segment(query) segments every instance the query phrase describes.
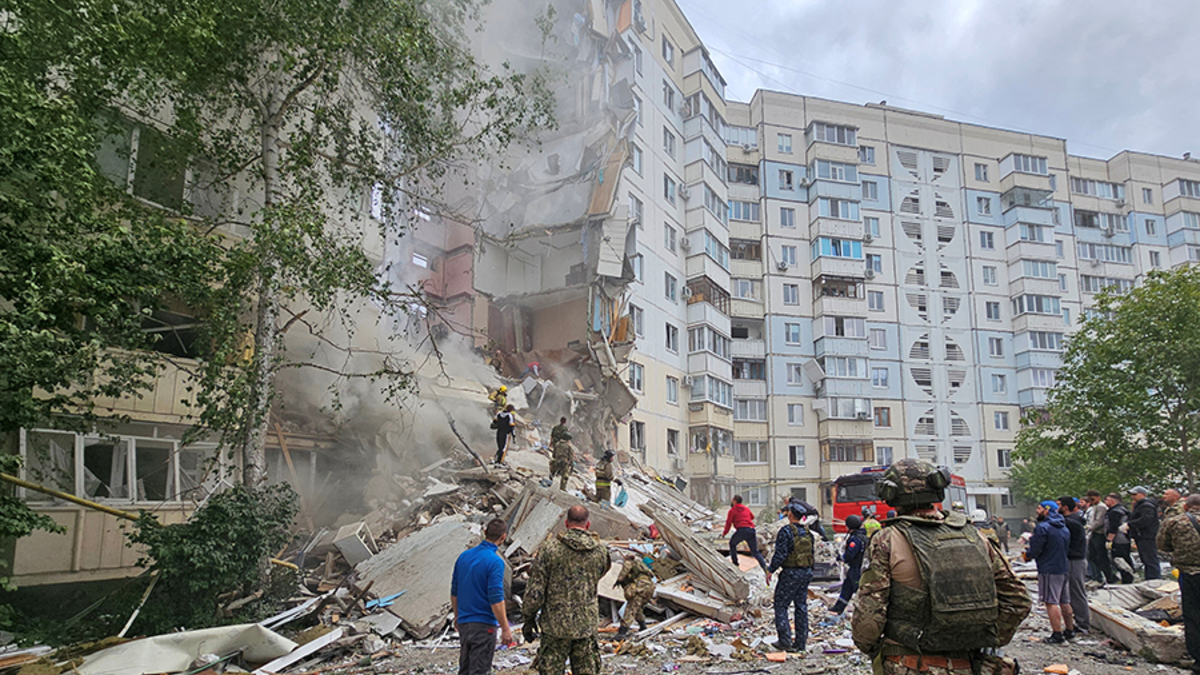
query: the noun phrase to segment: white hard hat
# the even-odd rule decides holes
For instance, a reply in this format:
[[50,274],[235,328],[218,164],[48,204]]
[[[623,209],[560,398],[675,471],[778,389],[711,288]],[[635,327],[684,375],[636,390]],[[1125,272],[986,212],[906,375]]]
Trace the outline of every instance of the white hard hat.
[[984,523],[988,521],[988,516],[985,510],[981,509],[975,509],[972,513],[972,521],[976,523]]

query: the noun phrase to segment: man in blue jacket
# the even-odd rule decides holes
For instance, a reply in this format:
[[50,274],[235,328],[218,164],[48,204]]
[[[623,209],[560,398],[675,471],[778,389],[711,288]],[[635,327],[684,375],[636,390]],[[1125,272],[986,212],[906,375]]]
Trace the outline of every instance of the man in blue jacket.
[[491,671],[496,642],[496,627],[501,629],[500,640],[503,645],[514,645],[515,640],[507,619],[504,588],[505,563],[497,548],[504,542],[507,532],[507,524],[497,517],[488,523],[484,532],[485,540],[477,546],[462,553],[455,562],[451,585],[451,601],[461,645],[458,675],[488,675]]
[[1069,585],[1069,570],[1068,553],[1070,542],[1070,534],[1063,517],[1058,510],[1058,504],[1050,499],[1037,505],[1038,522],[1025,552],[1025,561],[1033,560],[1037,563],[1039,600],[1045,605],[1053,634],[1043,642],[1051,644],[1060,644],[1074,637],[1074,627]]

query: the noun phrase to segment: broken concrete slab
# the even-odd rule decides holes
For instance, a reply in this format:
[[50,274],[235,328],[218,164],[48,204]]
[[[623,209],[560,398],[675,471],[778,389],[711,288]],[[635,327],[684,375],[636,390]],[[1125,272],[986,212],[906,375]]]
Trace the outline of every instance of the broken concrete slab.
[[657,586],[655,593],[656,597],[692,614],[709,618],[725,623],[730,622],[737,609],[721,597],[714,597],[710,592],[697,588],[693,583],[693,575],[685,573],[664,581]]
[[739,603],[748,600],[751,586],[744,576],[710,546],[700,541],[690,529],[665,509],[653,503],[646,503],[638,507],[654,520],[662,537],[675,553],[679,555],[684,564],[694,575],[697,581],[720,593],[728,600]]
[[373,583],[372,592],[382,598],[406,590],[388,609],[401,619],[401,625],[406,632],[420,639],[426,638],[441,627],[450,613],[450,586],[453,570],[453,561],[464,551],[480,539],[480,526],[466,523],[462,516],[452,516],[436,522],[397,541],[370,559],[358,565],[359,584]]

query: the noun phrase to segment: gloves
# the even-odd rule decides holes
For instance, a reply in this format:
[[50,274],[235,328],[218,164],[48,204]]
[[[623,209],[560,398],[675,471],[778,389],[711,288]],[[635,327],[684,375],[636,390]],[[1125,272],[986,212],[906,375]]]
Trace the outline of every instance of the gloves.
[[1124,533],[1128,533],[1129,526],[1128,523],[1121,524],[1118,528],[1120,532]]
[[522,635],[525,642],[530,643],[536,641],[539,635],[539,631],[536,618],[531,618],[526,621],[522,627]]

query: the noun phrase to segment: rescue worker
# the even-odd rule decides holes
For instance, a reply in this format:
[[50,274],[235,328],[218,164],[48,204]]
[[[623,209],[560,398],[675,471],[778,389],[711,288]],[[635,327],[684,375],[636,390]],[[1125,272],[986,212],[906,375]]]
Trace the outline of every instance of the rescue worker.
[[504,410],[508,404],[507,395],[507,386],[501,385],[500,387],[488,395],[488,399],[492,402],[493,414],[498,413]]
[[862,525],[864,532],[868,539],[882,528],[882,523],[879,521],[877,512],[873,506],[864,506],[862,510]]
[[598,584],[611,567],[608,550],[589,529],[591,516],[585,506],[576,505],[568,509],[564,531],[553,536],[540,546],[532,566],[522,608],[524,623],[522,631],[526,642],[542,639],[533,666],[539,675],[564,675],[568,657],[573,675],[599,675],[602,668],[597,635],[598,623]]
[[632,622],[636,619],[640,630],[646,630],[647,625],[644,613],[644,605],[654,598],[655,588],[652,572],[638,556],[630,554],[626,558],[616,582],[622,589],[627,604],[616,637],[617,642],[626,639]]
[[845,522],[848,533],[841,558],[846,567],[846,571],[838,600],[831,609],[831,613],[840,614],[844,612],[849,602],[857,590],[861,576],[861,569],[868,541],[868,535],[863,526],[862,518],[855,515],[849,515]]
[[566,424],[567,420],[565,416],[560,418],[559,424],[554,427],[551,432],[552,456],[550,464],[551,480],[555,477],[560,477],[560,489],[565,491],[574,462],[573,454],[570,442],[573,438],[572,434],[568,431]]
[[[1179,572],[1180,597],[1186,649],[1195,664],[1200,664],[1200,495],[1193,494],[1177,503],[1184,503],[1185,510],[1180,514],[1167,519],[1157,533],[1157,548],[1171,555],[1172,564]],[[1193,674],[1200,669],[1197,665],[1193,665]]]
[[951,506],[951,511],[959,513],[966,515],[967,512],[965,504],[961,501],[954,501]]
[[515,436],[516,424],[513,405],[508,404],[496,416],[493,421],[492,428],[496,430],[497,452],[493,462],[498,465],[503,463],[510,438]]
[[596,501],[601,503],[611,501],[611,486],[615,476],[615,468],[613,465],[614,454],[612,450],[606,450],[595,470],[595,481]]
[[1000,541],[995,529],[994,525],[989,518],[985,510],[981,509],[975,509],[972,513],[972,524],[980,534],[997,545],[1000,545]]
[[[788,525],[781,528],[778,532],[772,560],[767,573],[779,573],[774,595],[775,624],[778,638],[777,647],[788,652],[805,652],[808,634],[807,593],[813,574],[814,552],[814,541],[811,531],[800,522],[807,514],[802,502],[790,502],[787,507]],[[794,640],[789,620],[789,609],[795,605],[795,636]]]
[[1179,515],[1183,515],[1186,511],[1185,503],[1180,492],[1173,488],[1168,488],[1163,494],[1161,502],[1163,507],[1163,513],[1161,519],[1163,523],[1170,518]]
[[[870,540],[852,625],[854,643],[875,661],[875,672],[887,675],[995,675],[1015,673],[1016,663],[994,655],[993,650],[1008,643],[1031,608],[1031,598],[998,549],[978,534],[961,513],[938,511],[933,505],[943,501],[950,478],[949,469],[914,459],[903,459],[890,466],[877,480],[876,493],[899,512],[896,518],[889,518],[880,532]],[[952,586],[953,593],[942,592]]]

